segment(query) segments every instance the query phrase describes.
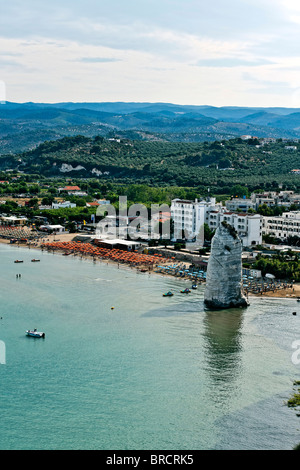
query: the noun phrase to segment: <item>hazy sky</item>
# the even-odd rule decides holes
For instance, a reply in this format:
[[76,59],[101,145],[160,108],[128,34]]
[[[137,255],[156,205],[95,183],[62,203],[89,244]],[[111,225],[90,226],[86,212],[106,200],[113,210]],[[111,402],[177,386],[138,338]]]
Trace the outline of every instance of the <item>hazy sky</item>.
[[0,0],[0,100],[6,88],[6,100],[19,102],[100,101],[170,102],[178,104],[300,107],[300,2],[295,0],[52,0]]

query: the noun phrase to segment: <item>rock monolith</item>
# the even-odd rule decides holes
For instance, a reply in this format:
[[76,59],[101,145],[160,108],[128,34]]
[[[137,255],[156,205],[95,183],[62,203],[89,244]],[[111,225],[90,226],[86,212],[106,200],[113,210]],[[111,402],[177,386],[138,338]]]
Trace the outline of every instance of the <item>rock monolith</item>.
[[211,248],[211,253],[208,264],[206,279],[206,284],[204,298],[205,306],[211,309],[223,309],[248,306],[248,302],[242,291],[242,245],[241,241],[233,227],[225,222],[222,222],[217,229],[212,241]]

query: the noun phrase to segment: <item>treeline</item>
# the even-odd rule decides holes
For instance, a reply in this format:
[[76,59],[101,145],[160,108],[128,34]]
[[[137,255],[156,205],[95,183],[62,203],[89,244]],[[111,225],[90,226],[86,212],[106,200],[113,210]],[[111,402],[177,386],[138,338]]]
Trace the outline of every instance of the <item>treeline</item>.
[[274,275],[278,279],[293,280],[299,283],[300,279],[300,262],[299,255],[290,250],[284,254],[272,255],[272,257],[262,255],[258,255],[255,263],[250,266],[254,269],[261,270],[263,276],[268,273]]

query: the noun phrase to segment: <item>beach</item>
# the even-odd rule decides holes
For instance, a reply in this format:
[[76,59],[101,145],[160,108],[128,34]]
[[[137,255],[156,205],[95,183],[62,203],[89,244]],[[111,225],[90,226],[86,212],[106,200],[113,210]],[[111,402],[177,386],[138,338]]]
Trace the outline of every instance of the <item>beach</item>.
[[[59,243],[63,244],[72,242],[77,237],[83,236],[81,233],[61,233],[57,234],[48,234],[43,238],[25,243],[15,244],[12,246],[21,246],[30,249],[35,249],[40,250],[44,249],[43,245],[47,246],[48,244]],[[293,283],[292,285],[287,283],[287,287],[279,289],[263,291],[262,293],[249,293],[248,297],[289,298],[300,298],[300,283]],[[175,277],[170,273],[162,272],[158,270],[154,270],[152,266],[147,266],[142,264],[139,266],[131,266],[140,269],[147,269],[148,273],[153,272],[164,277]],[[104,261],[108,264],[116,265],[118,261],[106,257]],[[81,257],[89,260],[93,259],[90,254],[80,253]],[[0,238],[0,243],[10,245],[10,240],[8,239]],[[189,263],[182,263],[186,269],[189,267]]]

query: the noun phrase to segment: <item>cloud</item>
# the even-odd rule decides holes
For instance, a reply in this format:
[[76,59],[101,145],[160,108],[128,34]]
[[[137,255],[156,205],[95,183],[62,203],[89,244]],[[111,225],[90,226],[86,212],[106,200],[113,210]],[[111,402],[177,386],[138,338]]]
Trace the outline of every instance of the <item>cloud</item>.
[[[23,101],[95,100],[166,101],[181,103],[218,104],[227,100],[228,105],[255,101],[255,89],[270,87],[267,100],[286,99],[285,91],[298,83],[298,47],[300,36],[297,20],[300,7],[291,0],[215,0],[211,2],[199,0],[112,0],[108,3],[103,0],[52,0],[48,3],[37,0],[9,0],[0,15],[0,78],[7,83],[7,90],[10,100]],[[243,75],[245,71],[252,72],[256,81],[249,82]],[[283,87],[276,85],[276,80],[287,85],[283,94]],[[261,105],[263,96],[260,92],[257,99]],[[216,69],[222,69],[217,78]]]
[[90,64],[99,63],[107,63],[118,62],[122,59],[113,58],[99,57],[85,57],[81,58],[78,58],[77,61],[85,63],[92,63]]
[[247,60],[233,57],[234,58],[222,58],[208,59],[204,59],[199,61],[194,65],[202,67],[212,67],[217,68],[222,67],[220,68],[227,67],[247,67],[260,66],[270,64],[272,64],[272,62],[268,60],[264,59],[251,60]]

